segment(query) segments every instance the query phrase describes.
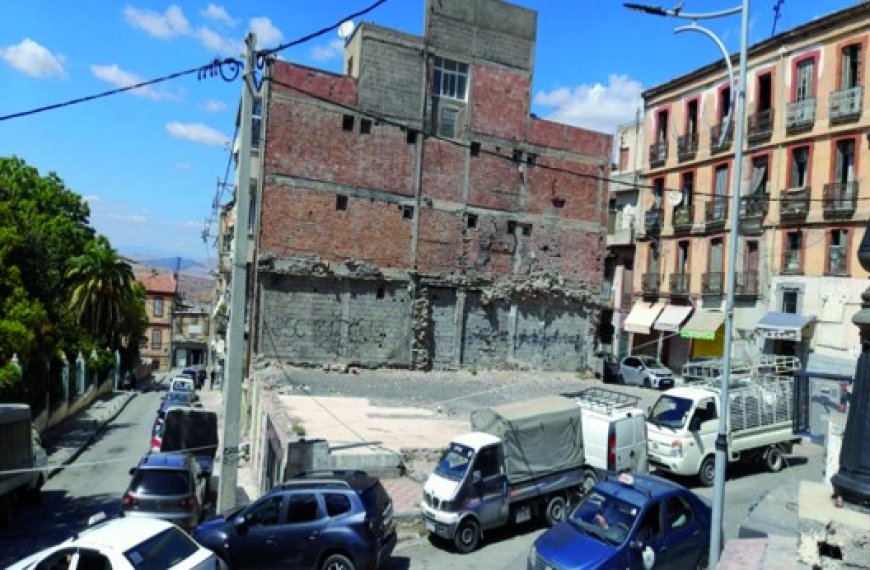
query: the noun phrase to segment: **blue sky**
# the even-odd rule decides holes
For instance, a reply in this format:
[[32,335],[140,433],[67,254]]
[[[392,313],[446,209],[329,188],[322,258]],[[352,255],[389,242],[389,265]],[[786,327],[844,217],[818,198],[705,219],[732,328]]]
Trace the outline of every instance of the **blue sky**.
[[[240,85],[215,79],[200,81],[194,75],[114,96],[25,117],[0,122],[0,156],[18,155],[44,174],[54,170],[72,190],[87,198],[92,210],[91,224],[122,252],[207,259],[212,256],[213,229],[206,245],[201,233],[211,215],[217,180],[224,178]],[[100,92],[205,64],[218,56],[239,55],[246,29],[256,30],[261,48],[298,38],[369,5],[373,0],[256,0],[145,2],[28,0],[0,4],[0,116]],[[620,2],[609,0],[516,0],[518,4],[538,11],[538,31],[533,89],[533,111],[540,116],[606,132],[633,119],[643,90],[720,58],[713,43],[699,34],[674,35],[673,29],[684,22],[625,10]],[[340,73],[342,41],[333,33],[281,53],[283,59]],[[422,33],[424,0],[390,0],[363,19],[418,35]],[[856,0],[782,0],[778,33],[826,14],[856,4]],[[770,38],[776,0],[751,0],[750,44]],[[705,22],[733,53],[739,48],[739,15]],[[685,0],[684,12],[711,12],[740,4],[738,0]]]

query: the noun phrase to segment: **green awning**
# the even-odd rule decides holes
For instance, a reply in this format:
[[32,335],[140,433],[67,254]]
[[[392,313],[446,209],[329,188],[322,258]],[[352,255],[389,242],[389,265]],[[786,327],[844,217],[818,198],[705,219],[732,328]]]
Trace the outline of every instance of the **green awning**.
[[722,326],[725,318],[725,313],[717,310],[702,310],[695,313],[682,329],[680,333],[681,337],[685,338],[707,340],[714,340],[718,329]]

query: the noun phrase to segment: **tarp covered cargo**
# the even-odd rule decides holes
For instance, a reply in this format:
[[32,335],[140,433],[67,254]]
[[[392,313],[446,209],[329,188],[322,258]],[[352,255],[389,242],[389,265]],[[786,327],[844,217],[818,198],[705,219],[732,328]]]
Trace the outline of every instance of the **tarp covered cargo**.
[[31,409],[27,404],[1,404],[0,409],[0,470],[10,470],[30,467],[32,463]]
[[164,452],[181,451],[188,451],[196,456],[201,467],[210,472],[217,449],[218,442],[217,423],[217,416],[215,412],[190,408],[173,408],[168,411],[166,415],[160,451]]
[[492,434],[502,439],[505,452],[505,464],[508,479],[512,484],[557,471],[581,466],[584,462],[584,454],[581,424],[581,410],[572,400],[559,396],[550,396],[542,398],[472,411],[471,417],[472,429]]

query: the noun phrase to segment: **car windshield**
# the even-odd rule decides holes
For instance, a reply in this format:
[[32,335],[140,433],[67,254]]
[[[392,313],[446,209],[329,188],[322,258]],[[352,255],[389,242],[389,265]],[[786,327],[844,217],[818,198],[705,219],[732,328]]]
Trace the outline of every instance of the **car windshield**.
[[467,470],[475,451],[471,448],[457,443],[451,443],[449,447],[444,451],[435,469],[436,473],[452,480],[461,480]]
[[646,368],[666,368],[665,365],[656,359],[651,357],[638,357],[638,358]]
[[682,428],[686,422],[693,404],[693,400],[669,395],[662,395],[653,407],[648,417],[648,421],[653,424],[668,427],[674,429]]
[[173,381],[171,388],[172,391],[183,392],[189,392],[193,391],[193,384],[191,380],[187,379]]
[[574,527],[600,541],[613,545],[622,544],[627,539],[640,511],[638,507],[594,489],[581,502],[570,516],[569,521]]
[[185,471],[177,470],[153,469],[138,469],[135,474],[131,484],[131,489],[134,493],[150,495],[183,495],[188,493],[191,487],[189,474]]
[[185,404],[190,402],[190,397],[189,392],[183,392],[178,391],[174,392],[171,392],[166,395],[165,403],[170,404]]
[[195,554],[198,550],[197,544],[180,529],[172,527],[146,540],[123,553],[126,558],[136,570],[163,570],[177,565]]

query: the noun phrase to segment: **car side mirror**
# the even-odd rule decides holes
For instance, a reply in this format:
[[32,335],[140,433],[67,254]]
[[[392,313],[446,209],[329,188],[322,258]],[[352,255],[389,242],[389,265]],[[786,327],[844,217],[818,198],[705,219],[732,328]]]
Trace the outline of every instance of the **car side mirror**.
[[129,470],[129,475],[134,475],[136,471],[136,467],[131,467]]
[[245,516],[238,516],[234,519],[233,523],[238,532],[242,533],[246,531],[248,525],[248,521]]
[[480,470],[476,470],[472,472],[472,482],[476,484],[480,482],[482,480],[482,476]]

